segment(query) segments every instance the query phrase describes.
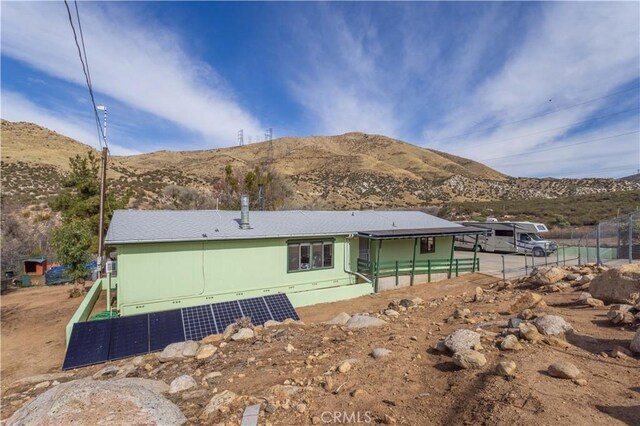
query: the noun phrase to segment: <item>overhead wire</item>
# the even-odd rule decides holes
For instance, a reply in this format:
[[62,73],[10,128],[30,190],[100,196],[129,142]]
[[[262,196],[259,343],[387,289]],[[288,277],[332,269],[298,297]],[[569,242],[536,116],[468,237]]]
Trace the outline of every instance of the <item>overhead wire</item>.
[[612,139],[618,137],[625,136],[640,132],[640,130],[637,130],[629,132],[593,139],[574,143],[551,147],[546,148],[542,148],[524,152],[504,156],[489,158],[481,161],[491,161],[506,158],[508,158],[525,155],[533,153],[543,152],[566,148],[567,147],[575,146],[605,140]]
[[[68,1],[64,0],[64,2],[67,12],[69,21],[73,34],[86,83],[89,92],[93,110],[93,114],[96,122],[96,126],[98,133],[100,147],[103,148],[103,140],[104,142],[104,146],[108,149],[107,142],[103,132],[92,87],[88,65],[88,61],[86,55],[86,51],[81,26],[77,2],[77,0],[75,0],[75,6],[81,40],[82,42],[82,50],[78,39],[78,35],[76,31]],[[83,50],[84,52],[84,58],[83,55]]]
[[552,111],[538,114],[520,119],[485,127],[465,133],[445,137],[428,141],[428,143],[433,143],[470,135],[484,130],[488,130],[493,127],[502,127],[541,117],[563,111],[593,102],[611,97],[634,90],[640,90],[640,85],[632,88],[622,90],[598,97],[587,100],[579,103],[557,108]]

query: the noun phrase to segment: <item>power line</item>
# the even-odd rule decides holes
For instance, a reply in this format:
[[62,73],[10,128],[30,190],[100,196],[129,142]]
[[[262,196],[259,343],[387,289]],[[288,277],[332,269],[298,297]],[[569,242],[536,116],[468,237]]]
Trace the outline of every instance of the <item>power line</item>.
[[512,137],[495,141],[483,142],[483,145],[487,145],[500,143],[513,140],[520,139],[544,133],[555,130],[572,127],[577,125],[582,124],[625,113],[640,109],[640,107],[635,107],[629,109],[588,119],[575,122],[565,125],[552,128],[545,129],[533,133],[522,135]]
[[544,152],[553,150],[562,149],[568,147],[590,143],[605,140],[612,139],[618,137],[625,136],[640,132],[640,130],[614,135],[580,142],[558,146],[546,148],[537,149],[520,153],[480,160],[484,162],[496,160],[505,158],[509,158],[533,153]]
[[[77,0],[75,0],[75,5],[81,39],[82,39],[82,50],[81,49],[69,6],[67,0],[63,0],[68,14],[69,21],[73,34],[74,38],[86,83],[88,88],[93,108],[93,112],[99,137],[100,146],[102,149],[102,141],[104,140],[106,148],[108,148],[107,142],[101,129],[100,119],[98,113],[89,73],[88,64],[81,26],[77,3]],[[85,52],[83,57],[82,51]]]
[[[589,100],[555,109],[547,112],[538,114],[524,118],[500,124],[499,128],[509,125],[518,123],[532,119],[541,117],[559,112],[580,106],[603,99],[634,90],[638,90],[640,86],[619,91],[606,95],[595,98]],[[473,134],[485,130],[487,130],[491,127],[485,127],[480,129],[461,134],[450,136],[429,141],[426,143],[431,143],[443,141]]]

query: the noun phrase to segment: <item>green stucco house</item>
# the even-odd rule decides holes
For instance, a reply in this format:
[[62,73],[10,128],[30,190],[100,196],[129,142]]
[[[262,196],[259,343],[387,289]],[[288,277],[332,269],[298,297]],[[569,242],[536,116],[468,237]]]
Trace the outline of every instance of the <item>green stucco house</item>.
[[121,316],[166,310],[283,292],[287,294],[295,307],[350,298],[407,285],[434,280],[464,271],[476,271],[479,263],[473,253],[466,259],[453,259],[453,238],[457,235],[479,234],[485,231],[459,225],[418,211],[251,211],[147,211],[119,210],[114,213],[106,238],[106,244],[117,250],[117,277],[108,285],[117,289],[114,307]]

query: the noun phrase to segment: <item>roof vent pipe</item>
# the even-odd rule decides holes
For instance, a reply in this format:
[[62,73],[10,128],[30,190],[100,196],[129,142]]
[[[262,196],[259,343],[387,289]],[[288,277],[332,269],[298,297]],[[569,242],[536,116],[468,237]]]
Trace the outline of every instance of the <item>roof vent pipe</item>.
[[250,228],[249,219],[249,196],[247,195],[242,195],[241,198],[241,215],[240,228],[243,229],[248,229]]

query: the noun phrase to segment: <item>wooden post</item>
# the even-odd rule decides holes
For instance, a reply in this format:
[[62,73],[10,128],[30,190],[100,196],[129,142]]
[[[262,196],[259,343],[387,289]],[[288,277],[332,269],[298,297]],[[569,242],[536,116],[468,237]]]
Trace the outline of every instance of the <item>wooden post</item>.
[[456,277],[460,276],[459,275],[459,259],[455,259],[455,269]]
[[449,280],[450,279],[452,274],[453,263],[454,249],[454,237],[451,237],[451,241],[450,260],[448,275]]
[[414,241],[413,255],[412,262],[412,269],[411,274],[410,285],[413,286],[414,284],[415,269],[416,257],[416,251],[418,240],[418,238],[415,238]]
[[479,235],[476,234],[474,248],[474,255],[473,259],[472,272],[475,272],[475,267],[477,258],[477,254],[478,246]]
[[428,282],[431,282],[431,263],[430,259],[427,260],[428,274]]

